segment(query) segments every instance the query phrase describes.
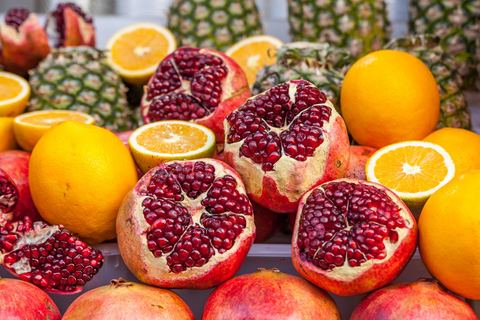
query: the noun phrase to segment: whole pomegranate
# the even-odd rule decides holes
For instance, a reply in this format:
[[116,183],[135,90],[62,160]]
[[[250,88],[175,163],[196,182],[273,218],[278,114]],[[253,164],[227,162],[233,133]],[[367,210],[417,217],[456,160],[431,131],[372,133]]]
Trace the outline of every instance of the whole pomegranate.
[[286,220],[286,215],[276,213],[252,201],[251,202],[253,207],[254,213],[254,221],[256,228],[256,235],[254,243],[262,243],[268,240],[275,235],[275,234],[282,226]]
[[79,240],[61,225],[51,226],[42,221],[32,222],[31,218],[27,215],[20,220],[13,220],[12,214],[16,209],[17,203],[21,194],[14,182],[4,170],[0,169],[0,263],[8,271],[22,280],[30,282],[48,292],[71,294],[81,291],[83,285],[96,274],[103,263],[103,256],[100,251],[92,248]]
[[34,320],[43,319],[56,320],[60,320],[62,317],[57,307],[52,299],[44,292],[30,283],[14,279],[0,279],[0,312],[1,318],[7,320],[11,319]]
[[244,186],[238,174],[225,163],[212,159],[200,159],[191,161],[171,161],[153,168],[142,177],[136,186],[125,198],[119,210],[117,218],[117,237],[120,253],[130,271],[142,282],[162,287],[203,289],[213,287],[233,276],[240,268],[255,238],[255,229],[252,206],[245,192]]
[[224,118],[241,105],[251,94],[245,73],[234,60],[220,52],[212,49],[188,47],[180,47],[161,62],[145,88],[145,92],[141,103],[143,116],[145,123],[170,119],[189,120],[210,128],[215,134],[217,144],[223,144],[225,138],[223,124]]
[[111,280],[110,285],[98,287],[83,294],[70,304],[63,317],[62,320],[114,320],[118,319],[139,320],[159,319],[166,320],[195,320],[194,315],[188,306],[177,294],[170,290],[158,288],[141,284],[130,282],[120,278]]
[[349,160],[349,143],[347,131],[344,122],[324,93],[308,81],[300,80],[294,80],[278,85],[258,95],[248,99],[246,103],[229,115],[224,121],[226,138],[224,154],[225,159],[240,175],[245,183],[248,195],[254,201],[275,212],[288,213],[296,211],[301,196],[311,188],[327,181],[343,177],[347,171]]
[[396,283],[377,290],[368,295],[357,305],[352,314],[350,320],[378,319],[387,320],[401,319],[406,320],[426,319],[445,320],[457,319],[468,320],[479,320],[474,311],[467,303],[453,295],[442,290],[437,281],[432,279],[420,279],[411,283]]
[[352,145],[350,148],[350,161],[348,170],[344,178],[353,178],[362,180],[366,180],[366,176],[365,167],[368,160],[378,149],[373,148],[364,146]]
[[418,236],[417,224],[413,216],[405,204],[390,190],[380,184],[354,179],[339,179],[319,186],[307,192],[302,198],[298,208],[292,240],[292,260],[297,271],[308,280],[322,288],[337,295],[348,296],[365,293],[388,284],[398,276],[410,260],[416,248]]
[[212,292],[205,305],[202,320],[273,319],[295,319],[299,320],[322,319],[341,319],[340,312],[329,294],[300,277],[285,274],[276,269],[267,270],[260,268],[257,272],[235,277],[223,283]]

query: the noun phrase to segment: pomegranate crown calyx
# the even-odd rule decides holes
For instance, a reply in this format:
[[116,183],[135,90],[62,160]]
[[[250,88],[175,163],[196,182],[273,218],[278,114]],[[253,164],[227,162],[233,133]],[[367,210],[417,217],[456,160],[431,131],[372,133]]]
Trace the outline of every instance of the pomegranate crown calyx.
[[120,277],[119,279],[113,279],[110,281],[110,285],[114,287],[114,288],[125,287],[133,286],[133,283],[124,279]]

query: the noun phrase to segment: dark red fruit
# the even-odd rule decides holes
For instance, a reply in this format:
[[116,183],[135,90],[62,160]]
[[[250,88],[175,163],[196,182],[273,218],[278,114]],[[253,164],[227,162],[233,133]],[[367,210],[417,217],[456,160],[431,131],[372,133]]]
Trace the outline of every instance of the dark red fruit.
[[30,14],[29,10],[25,8],[13,8],[8,11],[5,17],[5,23],[18,29],[19,26],[27,19]]

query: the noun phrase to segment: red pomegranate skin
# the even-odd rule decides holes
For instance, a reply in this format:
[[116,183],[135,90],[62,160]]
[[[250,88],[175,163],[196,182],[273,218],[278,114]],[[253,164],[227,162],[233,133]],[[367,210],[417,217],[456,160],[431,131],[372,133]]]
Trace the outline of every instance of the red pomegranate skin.
[[424,319],[447,320],[457,319],[468,320],[477,320],[478,318],[474,311],[467,303],[455,296],[442,290],[437,281],[432,279],[420,279],[411,283],[398,283],[392,284],[377,290],[369,294],[357,305],[352,314],[350,320],[361,320],[365,319],[378,320],[393,320],[397,319],[408,320]]
[[251,200],[254,211],[254,218],[256,229],[256,235],[254,243],[262,243],[268,240],[273,237],[286,221],[287,216],[283,214],[279,214],[272,211],[252,201]]
[[212,292],[205,305],[202,320],[278,319],[294,319],[298,320],[323,319],[341,319],[340,313],[334,301],[327,292],[311,284],[303,278],[283,273],[276,269],[259,269],[254,273],[235,277],[223,283]]
[[418,239],[418,229],[416,221],[406,205],[390,190],[379,184],[356,179],[338,179],[321,185],[307,192],[302,198],[298,208],[292,240],[292,261],[296,270],[310,282],[336,295],[347,296],[362,294],[377,289],[390,283],[399,276],[415,252]]
[[373,148],[364,146],[352,145],[350,148],[350,161],[348,170],[344,178],[353,178],[357,179],[366,180],[366,175],[365,170],[366,164],[369,159],[378,149]]
[[48,319],[51,320],[60,320],[62,317],[57,307],[52,299],[43,291],[32,284],[20,280],[3,278],[0,281],[0,318],[7,320],[11,319],[32,320]]
[[117,280],[112,280],[110,285],[101,286],[84,293],[71,303],[61,320],[117,320],[121,319],[136,320],[152,320],[156,319],[169,320],[195,320],[194,315],[188,306],[177,294],[170,290],[145,285],[126,281],[121,278]]
[[42,219],[35,206],[31,196],[28,177],[28,170],[31,153],[25,151],[17,150],[10,150],[8,151],[0,152],[0,168],[4,170],[11,178],[15,183],[19,192],[19,198],[11,221],[15,221],[19,220],[25,216],[29,216],[32,221],[37,221]]

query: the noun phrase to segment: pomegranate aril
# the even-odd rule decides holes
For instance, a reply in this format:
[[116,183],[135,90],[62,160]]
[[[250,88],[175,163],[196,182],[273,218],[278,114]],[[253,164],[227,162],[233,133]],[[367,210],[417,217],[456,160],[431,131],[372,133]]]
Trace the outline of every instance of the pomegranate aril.
[[5,22],[6,24],[11,26],[17,28],[27,19],[30,13],[29,9],[23,8],[13,8],[8,11],[5,17]]

